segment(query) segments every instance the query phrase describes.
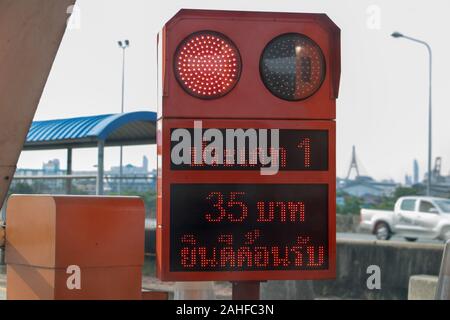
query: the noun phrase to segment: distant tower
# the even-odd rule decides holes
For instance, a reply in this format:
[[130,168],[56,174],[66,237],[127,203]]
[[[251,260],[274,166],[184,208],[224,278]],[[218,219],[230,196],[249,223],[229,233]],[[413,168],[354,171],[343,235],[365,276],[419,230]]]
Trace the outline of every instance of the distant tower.
[[144,172],[148,172],[148,158],[145,156],[143,156],[143,169],[146,171]]
[[412,181],[411,176],[410,177],[407,173],[405,176],[405,184],[406,186],[410,186],[412,185]]
[[419,183],[419,167],[418,162],[415,158],[414,160],[413,165],[413,183],[414,185]]
[[439,182],[441,177],[442,157],[436,157],[435,161],[435,165],[433,170],[433,174],[432,175],[436,182]]
[[355,169],[356,173],[356,178],[360,177],[358,165],[356,159],[356,155],[355,146],[353,146],[352,149],[352,158],[348,172],[346,179],[347,181],[350,177],[352,169]]

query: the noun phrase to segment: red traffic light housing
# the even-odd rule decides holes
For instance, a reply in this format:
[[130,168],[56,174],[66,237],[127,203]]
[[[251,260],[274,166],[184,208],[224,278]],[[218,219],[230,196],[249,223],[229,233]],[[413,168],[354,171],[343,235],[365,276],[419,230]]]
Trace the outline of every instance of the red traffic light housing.
[[180,117],[185,118],[231,118],[250,119],[254,118],[275,119],[335,119],[335,101],[338,95],[340,74],[340,29],[324,14],[244,12],[193,10],[180,10],[165,26],[159,38],[160,57],[159,64],[161,82],[159,86],[159,117],[172,118]]

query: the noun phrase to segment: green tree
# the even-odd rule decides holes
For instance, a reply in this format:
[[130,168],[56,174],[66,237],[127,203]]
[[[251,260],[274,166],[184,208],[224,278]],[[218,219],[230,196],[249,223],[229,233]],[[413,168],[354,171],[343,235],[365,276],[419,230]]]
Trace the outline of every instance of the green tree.
[[359,214],[362,204],[362,202],[360,198],[351,195],[340,193],[342,194],[338,195],[344,198],[344,205],[338,205],[337,208],[337,213],[342,214]]
[[394,195],[394,196],[397,200],[400,197],[407,196],[418,195],[419,194],[419,190],[417,188],[411,187],[399,187],[395,190]]
[[12,183],[8,191],[8,195],[15,194],[33,194],[34,192],[34,190],[32,186],[27,183],[19,182],[17,183]]

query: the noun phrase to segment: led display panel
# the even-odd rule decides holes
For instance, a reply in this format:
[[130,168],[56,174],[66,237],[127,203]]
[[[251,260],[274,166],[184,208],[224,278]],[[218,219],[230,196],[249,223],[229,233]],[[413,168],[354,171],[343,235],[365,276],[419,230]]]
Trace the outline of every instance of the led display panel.
[[300,184],[296,185],[282,184],[172,184],[171,189],[171,202],[170,271],[250,271],[279,270],[323,270],[328,268],[328,186],[321,184]]

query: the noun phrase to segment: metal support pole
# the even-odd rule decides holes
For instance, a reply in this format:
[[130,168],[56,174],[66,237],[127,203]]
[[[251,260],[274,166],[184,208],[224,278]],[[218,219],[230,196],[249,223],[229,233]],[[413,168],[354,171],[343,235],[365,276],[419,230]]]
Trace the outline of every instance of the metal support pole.
[[426,44],[429,54],[429,112],[428,141],[428,178],[427,191],[427,195],[431,196],[431,182],[432,184],[431,177],[432,177],[431,172],[432,150],[432,54],[431,47],[427,44]]
[[96,194],[99,195],[103,195],[104,191],[104,141],[99,139],[98,144],[98,156],[97,169]]
[[125,81],[125,62],[126,48],[128,47],[123,47],[123,55],[122,72],[122,88],[121,105],[121,113],[125,112],[124,111],[124,105]]
[[120,159],[119,174],[118,189],[118,193],[119,195],[122,194],[122,185],[123,167],[123,146],[120,146]]
[[232,300],[260,300],[260,282],[256,281],[238,281],[232,283]]
[[174,290],[174,300],[211,300],[215,299],[214,288],[213,282],[209,281],[193,281],[191,282],[176,282]]
[[[124,107],[125,87],[125,60],[126,50],[127,46],[122,48],[123,52],[123,56],[122,73],[122,90],[121,109],[121,113],[124,113]],[[123,147],[121,144],[120,149],[120,157],[119,174],[118,193],[121,194],[122,192],[122,186],[123,166]]]
[[[67,151],[67,166],[66,175],[72,175],[72,148],[68,148]],[[70,177],[66,182],[66,194],[68,194],[68,195],[72,193],[72,180]]]
[[431,165],[432,159],[432,62],[433,58],[432,57],[432,50],[430,45],[425,41],[408,36],[402,34],[398,32],[395,32],[391,35],[395,38],[402,38],[424,45],[427,49],[429,56],[429,86],[428,109],[428,165],[427,180],[426,193],[429,197],[431,195],[432,173]]

